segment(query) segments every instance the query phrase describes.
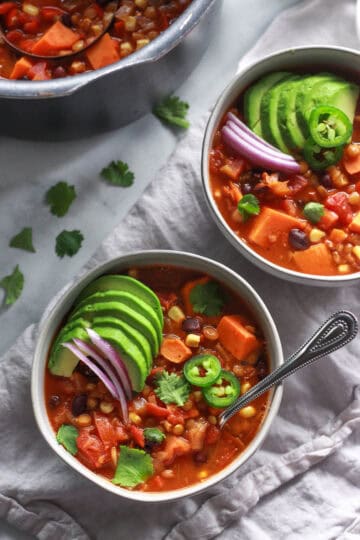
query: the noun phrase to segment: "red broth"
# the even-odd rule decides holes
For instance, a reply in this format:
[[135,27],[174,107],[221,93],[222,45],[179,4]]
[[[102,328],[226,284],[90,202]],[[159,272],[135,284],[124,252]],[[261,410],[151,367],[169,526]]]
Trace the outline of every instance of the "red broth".
[[[192,386],[189,397],[183,406],[163,403],[154,393],[156,374],[166,370],[171,373],[182,375],[184,363],[174,363],[164,356],[162,348],[159,355],[154,359],[153,368],[142,391],[129,404],[130,424],[124,424],[118,402],[113,399],[105,387],[81,362],[70,378],[54,376],[46,368],[45,393],[48,415],[55,433],[63,423],[75,426],[79,430],[77,459],[94,472],[111,480],[114,476],[118,458],[120,445],[143,449],[151,455],[154,467],[154,474],[134,489],[157,492],[181,488],[201,482],[223,469],[245,450],[257,433],[266,413],[268,405],[268,394],[259,397],[247,408],[240,412],[220,431],[217,424],[217,417],[222,409],[211,407],[204,401],[200,388]],[[210,279],[205,275],[175,267],[161,266],[145,268],[133,268],[129,272],[132,276],[151,287],[160,300],[164,315],[163,346],[167,338],[175,336],[184,344],[189,332],[200,337],[199,345],[189,348],[191,357],[200,353],[212,353],[220,361],[222,368],[230,371],[238,378],[243,392],[254,385],[268,373],[269,365],[263,333],[256,320],[237,294],[220,284],[226,299],[220,315],[211,317],[194,313],[188,301],[184,286],[200,279],[201,283]],[[218,333],[219,323],[223,316],[239,315],[243,324],[257,341],[257,349],[240,360],[224,347]],[[166,439],[159,445],[152,446],[143,445],[141,434],[146,427],[156,427],[164,433]],[[72,412],[73,399],[81,394],[86,396],[86,411],[76,417]],[[177,322],[168,317],[173,306],[180,308],[186,316],[185,321]]]

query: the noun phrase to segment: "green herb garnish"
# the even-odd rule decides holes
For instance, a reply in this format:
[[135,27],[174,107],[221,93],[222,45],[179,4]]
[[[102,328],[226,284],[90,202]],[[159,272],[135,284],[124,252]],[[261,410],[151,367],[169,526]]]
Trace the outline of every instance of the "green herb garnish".
[[156,382],[157,387],[155,390],[156,394],[162,402],[167,404],[172,403],[182,406],[188,400],[190,392],[190,386],[184,376],[180,376],[174,373],[169,373],[165,370],[157,377]]
[[144,482],[153,474],[154,470],[151,456],[142,450],[127,447],[122,445],[120,448],[120,453],[114,478],[112,480],[113,483],[129,488],[137,486],[139,484]]
[[323,215],[324,215],[324,205],[320,203],[316,202],[308,202],[304,207],[303,212],[306,218],[312,223],[318,223]]
[[130,170],[128,164],[122,161],[112,161],[108,166],[103,169],[100,174],[108,183],[115,186],[128,187],[132,185],[135,177],[134,173]]
[[259,201],[255,195],[251,194],[246,194],[241,199],[238,204],[238,210],[242,216],[244,221],[245,221],[251,216],[260,214],[260,208]]
[[59,444],[62,444],[68,452],[69,451],[74,456],[78,450],[76,441],[79,434],[77,428],[71,425],[64,424],[60,426],[60,427],[57,433],[56,438]]
[[190,124],[186,118],[189,108],[189,104],[183,101],[181,101],[179,97],[175,96],[167,96],[162,102],[155,106],[153,110],[153,114],[170,125],[174,125],[185,129],[189,128]]
[[12,238],[9,243],[9,247],[12,247],[25,250],[31,252],[35,252],[32,239],[32,228],[27,227],[22,229],[19,233]]
[[224,295],[219,286],[215,281],[211,281],[207,283],[197,285],[190,291],[190,301],[193,307],[194,312],[204,314],[208,316],[216,316],[220,314],[224,305],[225,301]]
[[154,444],[161,444],[165,438],[165,435],[160,429],[156,428],[145,428],[144,431],[144,436],[147,443]]
[[0,287],[4,288],[5,294],[5,305],[10,305],[16,302],[16,301],[20,296],[22,292],[24,283],[24,276],[17,265],[14,269],[13,273],[9,275],[4,277],[0,282]]
[[64,230],[57,236],[55,250],[57,255],[61,258],[65,256],[65,255],[72,256],[76,254],[80,248],[84,238],[82,234],[79,230],[68,231]]
[[46,203],[50,206],[50,212],[54,215],[59,217],[63,217],[68,211],[72,203],[76,198],[76,194],[75,187],[68,184],[67,182],[61,181],[56,184],[49,189],[46,194],[45,199]]

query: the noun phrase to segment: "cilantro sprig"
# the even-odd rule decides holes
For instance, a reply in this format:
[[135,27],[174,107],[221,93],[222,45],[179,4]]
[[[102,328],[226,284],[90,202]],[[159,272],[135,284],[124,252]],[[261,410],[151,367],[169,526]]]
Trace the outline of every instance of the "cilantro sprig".
[[238,210],[242,216],[244,221],[245,221],[251,216],[260,214],[260,206],[259,201],[255,195],[251,194],[246,194],[241,199],[238,204]]
[[190,293],[190,301],[193,307],[194,312],[204,314],[208,316],[216,316],[220,314],[225,302],[225,297],[219,285],[213,281],[209,281],[208,283],[195,285]]
[[164,370],[157,378],[155,383],[157,387],[155,390],[156,394],[162,402],[167,404],[172,403],[182,406],[188,400],[190,392],[190,386],[184,376],[180,376],[174,373],[170,373]]
[[82,233],[78,230],[74,230],[70,231],[64,230],[56,238],[56,243],[55,250],[57,255],[61,258],[66,255],[71,257],[76,254],[79,250],[82,244],[84,237]]
[[16,302],[16,301],[20,296],[22,292],[24,284],[24,276],[17,265],[13,270],[12,274],[6,276],[0,280],[0,287],[4,288],[5,294],[5,305],[10,305]]
[[103,168],[100,174],[109,184],[116,186],[124,187],[128,187],[132,185],[134,181],[135,176],[133,172],[129,168],[128,164],[122,161],[118,160],[119,161],[112,161],[107,167]]
[[61,181],[56,184],[50,188],[47,192],[45,197],[45,201],[50,207],[50,212],[54,215],[59,217],[63,217],[68,211],[71,205],[76,198],[76,194],[75,187],[71,185],[64,181]]
[[189,128],[190,124],[188,120],[186,119],[189,108],[189,104],[183,101],[181,101],[179,97],[175,96],[167,96],[164,100],[154,107],[153,114],[168,124],[173,125],[185,129]]
[[62,424],[58,430],[56,437],[58,443],[63,445],[72,455],[76,454],[78,450],[76,441],[79,433],[76,427],[71,425],[66,424]]
[[11,239],[9,243],[9,247],[17,248],[34,253],[35,249],[33,245],[32,234],[32,228],[29,227],[25,227],[16,235]]
[[124,487],[134,487],[141,483],[145,482],[154,472],[153,462],[151,456],[144,451],[139,449],[130,448],[121,444],[120,449],[120,453],[114,478],[112,480],[113,483]]

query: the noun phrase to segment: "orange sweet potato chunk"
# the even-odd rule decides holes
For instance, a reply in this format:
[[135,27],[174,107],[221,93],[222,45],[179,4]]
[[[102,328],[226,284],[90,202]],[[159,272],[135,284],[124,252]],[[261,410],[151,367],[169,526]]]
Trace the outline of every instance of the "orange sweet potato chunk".
[[297,228],[304,229],[305,221],[268,207],[264,207],[259,216],[256,217],[251,228],[249,236],[249,240],[253,243],[265,248],[268,247],[274,243],[274,238],[280,238],[284,233],[288,234],[291,228]]
[[185,344],[182,340],[177,338],[165,337],[162,342],[160,349],[160,354],[166,358],[169,361],[173,363],[179,364],[184,362],[192,356],[192,350],[188,347]]
[[330,252],[326,245],[321,243],[312,246],[306,250],[294,252],[294,260],[301,271],[306,273],[320,275],[334,275],[336,269]]
[[99,69],[105,66],[113,63],[119,60],[120,56],[118,48],[116,43],[107,32],[101,39],[86,51],[86,55],[88,60],[90,64],[93,69]]
[[343,163],[344,167],[348,174],[352,175],[356,174],[360,172],[360,153],[359,155],[353,158],[347,158],[343,159]]
[[219,340],[226,350],[230,352],[237,360],[241,361],[245,359],[261,345],[255,335],[245,328],[240,316],[234,315],[227,315],[222,317],[218,326]]
[[60,21],[56,21],[43,36],[34,46],[31,52],[36,54],[45,55],[51,55],[52,53],[56,54],[59,50],[69,50],[75,42],[79,40],[79,35],[64,25]]
[[22,79],[28,73],[32,66],[32,63],[27,58],[23,57],[21,57],[15,64],[9,78],[12,79]]

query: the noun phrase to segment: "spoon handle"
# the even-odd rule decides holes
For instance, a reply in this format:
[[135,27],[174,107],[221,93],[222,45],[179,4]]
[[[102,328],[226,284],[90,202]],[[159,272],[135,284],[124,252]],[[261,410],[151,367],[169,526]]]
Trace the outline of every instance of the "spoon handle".
[[298,370],[310,364],[314,361],[342,347],[352,340],[356,335],[358,331],[358,324],[354,315],[347,311],[339,311],[331,316],[314,334],[310,339],[291,356],[288,360],[253,387],[219,415],[219,424],[220,428],[238,411],[259,396],[274,386],[278,384]]

